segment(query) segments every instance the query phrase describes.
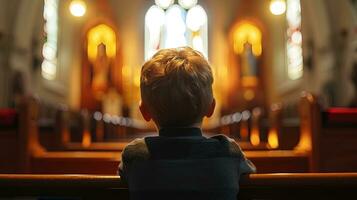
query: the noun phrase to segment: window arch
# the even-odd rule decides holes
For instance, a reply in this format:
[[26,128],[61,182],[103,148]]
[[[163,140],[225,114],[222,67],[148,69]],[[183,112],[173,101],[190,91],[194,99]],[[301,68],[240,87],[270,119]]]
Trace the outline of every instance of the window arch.
[[116,34],[114,30],[112,28],[105,24],[100,24],[90,29],[87,36],[88,41],[88,45],[87,49],[88,57],[91,61],[95,60],[97,56],[97,47],[102,43],[104,44],[106,48],[106,52],[107,56],[111,58],[115,57],[116,53]]
[[178,4],[173,0],[155,0],[155,5],[150,7],[145,16],[145,60],[149,59],[154,54],[160,49],[165,48],[172,48],[184,46],[189,46],[196,50],[200,51],[207,59],[208,55],[207,20],[207,15],[205,11],[201,6],[197,4],[197,0],[178,0]]

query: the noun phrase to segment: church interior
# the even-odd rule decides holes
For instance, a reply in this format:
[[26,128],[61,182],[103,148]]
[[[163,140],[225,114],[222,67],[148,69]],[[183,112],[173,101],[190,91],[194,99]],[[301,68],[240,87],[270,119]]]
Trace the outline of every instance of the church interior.
[[[213,91],[217,106],[212,117],[204,119],[202,128],[206,136],[224,134],[236,140],[246,155],[257,167],[257,173],[243,180],[241,199],[267,199],[261,196],[252,197],[250,193],[260,191],[258,187],[277,188],[275,193],[271,191],[263,195],[277,195],[278,188],[281,195],[289,195],[289,180],[300,179],[296,183],[296,188],[303,188],[307,185],[315,189],[317,196],[327,188],[334,190],[340,189],[345,195],[356,194],[357,182],[357,0],[143,0],[0,0],[0,188],[15,196],[32,194],[39,195],[47,186],[49,191],[60,187],[83,192],[86,188],[94,188],[89,199],[95,197],[95,191],[103,191],[114,183],[123,149],[133,139],[157,134],[154,123],[145,121],[139,112],[140,92],[140,73],[142,64],[160,49],[189,46],[198,51],[209,61],[214,75]],[[112,195],[122,196],[121,191],[115,191]],[[65,176],[71,174],[82,174],[83,176]],[[282,184],[288,185],[284,194]],[[65,185],[71,181],[72,186]],[[49,181],[44,183],[47,176]]]

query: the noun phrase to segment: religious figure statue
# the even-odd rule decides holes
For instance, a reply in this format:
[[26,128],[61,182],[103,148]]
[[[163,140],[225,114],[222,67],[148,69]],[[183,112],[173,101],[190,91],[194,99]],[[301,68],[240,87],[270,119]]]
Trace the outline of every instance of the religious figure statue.
[[251,44],[248,42],[247,41],[244,45],[244,50],[241,55],[241,63],[242,73],[242,77],[253,77],[257,76],[257,59],[252,50],[252,44]]
[[97,56],[93,64],[92,83],[91,81],[92,89],[92,90],[96,99],[99,100],[103,97],[104,94],[107,89],[109,80],[108,79],[109,72],[110,68],[110,58],[108,58],[106,51],[106,46],[102,43],[97,46]]

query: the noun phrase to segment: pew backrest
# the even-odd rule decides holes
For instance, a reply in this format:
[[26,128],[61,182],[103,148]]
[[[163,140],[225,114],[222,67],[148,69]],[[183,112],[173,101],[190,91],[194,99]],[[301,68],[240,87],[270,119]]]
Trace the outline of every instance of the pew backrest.
[[[260,174],[242,175],[240,182],[240,191],[237,198],[241,200],[254,199],[350,199],[357,195],[357,173],[297,173],[295,174]],[[118,176],[70,175],[9,175],[0,175],[0,198],[17,197],[59,197],[63,198],[67,197],[85,199],[129,199],[129,193],[126,185],[122,182]]]

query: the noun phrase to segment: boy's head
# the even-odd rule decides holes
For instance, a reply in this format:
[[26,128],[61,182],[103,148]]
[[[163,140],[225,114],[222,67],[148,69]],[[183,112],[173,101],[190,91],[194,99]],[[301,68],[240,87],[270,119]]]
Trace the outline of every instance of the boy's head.
[[213,78],[211,69],[206,59],[199,52],[187,47],[182,48],[164,49],[159,51],[148,61],[142,66],[140,84],[142,101],[140,109],[145,119],[148,120],[153,119],[156,124],[160,127],[174,127],[191,126],[200,123],[205,115],[208,117],[212,115],[214,109],[215,103],[212,93],[212,88]]

